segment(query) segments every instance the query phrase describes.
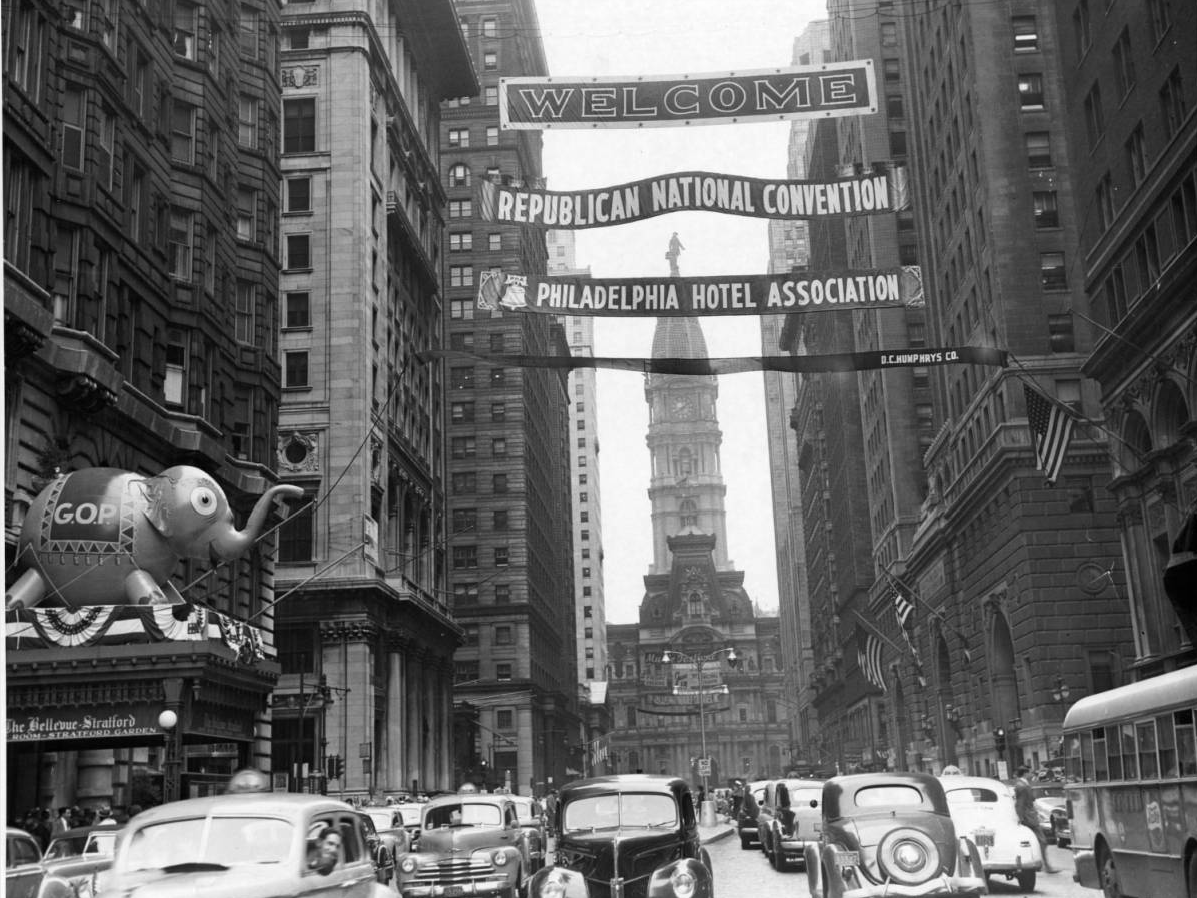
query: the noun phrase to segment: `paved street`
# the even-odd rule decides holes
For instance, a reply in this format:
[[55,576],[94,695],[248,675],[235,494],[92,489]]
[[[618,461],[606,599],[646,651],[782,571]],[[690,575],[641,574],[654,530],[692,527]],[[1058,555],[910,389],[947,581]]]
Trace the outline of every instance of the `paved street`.
[[[749,883],[755,898],[806,898],[809,894],[805,872],[799,866],[793,866],[784,872],[775,871],[758,848],[742,850],[738,839],[731,834],[706,843],[714,869],[716,898],[729,898],[742,892]],[[1016,883],[997,879],[990,880],[990,894],[996,896],[1016,896],[1029,894],[1046,898],[1099,898],[1100,892],[1083,888],[1072,880],[1072,862],[1070,852],[1052,847],[1049,851],[1050,862],[1068,872],[1040,876],[1033,892],[1023,892]]]

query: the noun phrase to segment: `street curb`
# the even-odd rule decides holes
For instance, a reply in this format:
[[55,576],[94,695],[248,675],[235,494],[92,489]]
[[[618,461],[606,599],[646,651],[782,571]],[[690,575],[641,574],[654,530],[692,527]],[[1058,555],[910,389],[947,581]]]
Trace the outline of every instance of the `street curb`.
[[735,830],[731,827],[723,827],[709,835],[703,835],[701,838],[701,844],[707,844],[721,840],[730,837]]

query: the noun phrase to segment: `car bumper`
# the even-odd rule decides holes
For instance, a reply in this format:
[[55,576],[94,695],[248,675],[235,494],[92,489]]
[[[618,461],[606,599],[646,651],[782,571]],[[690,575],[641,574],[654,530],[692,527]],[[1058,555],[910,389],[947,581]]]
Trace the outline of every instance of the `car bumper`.
[[841,898],[891,898],[895,896],[902,898],[924,898],[924,896],[967,896],[984,894],[987,889],[987,883],[983,878],[955,876],[943,876],[919,885],[906,885],[890,882],[882,884],[868,884],[860,888],[844,889]]
[[792,859],[805,862],[805,850],[807,845],[814,843],[809,843],[804,839],[788,839],[782,838],[777,845],[777,850],[784,856]]
[[496,895],[514,886],[507,878],[492,878],[464,883],[449,884],[433,883],[399,883],[399,891],[406,898],[458,898],[458,896],[475,896]]
[[1073,857],[1075,869],[1074,880],[1083,887],[1093,889],[1101,889],[1099,873],[1096,863],[1095,852],[1090,850],[1073,851]]

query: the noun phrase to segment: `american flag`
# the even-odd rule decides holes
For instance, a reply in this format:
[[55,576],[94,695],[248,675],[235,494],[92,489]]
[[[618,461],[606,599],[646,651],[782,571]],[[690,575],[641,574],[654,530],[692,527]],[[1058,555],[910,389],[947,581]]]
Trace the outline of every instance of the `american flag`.
[[866,679],[872,684],[880,688],[883,693],[887,691],[882,664],[882,645],[880,640],[874,635],[870,633],[865,636],[863,644],[859,642],[859,633],[858,637],[858,650],[857,657],[858,663]]
[[1054,484],[1063,462],[1070,439],[1075,417],[1060,404],[1051,401],[1030,385],[1024,384],[1024,392],[1026,400],[1028,423],[1036,453],[1037,469],[1043,471],[1048,484]]
[[894,600],[895,613],[900,626],[904,631],[909,626],[908,622],[914,610],[914,603],[909,599],[899,590],[895,588],[893,602]]

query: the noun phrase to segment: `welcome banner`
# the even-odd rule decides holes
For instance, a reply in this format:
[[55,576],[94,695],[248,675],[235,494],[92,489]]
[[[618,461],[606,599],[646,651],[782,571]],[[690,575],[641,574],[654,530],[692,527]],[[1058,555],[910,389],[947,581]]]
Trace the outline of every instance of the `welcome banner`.
[[1008,351],[991,347],[956,346],[899,350],[881,350],[819,355],[712,358],[699,359],[674,357],[653,358],[507,355],[478,354],[452,350],[431,350],[419,354],[423,362],[437,359],[478,361],[498,367],[529,367],[563,369],[598,368],[655,374],[720,375],[760,371],[776,371],[796,373],[825,373],[909,367],[926,367],[956,364],[972,364],[1007,367]]
[[495,267],[481,272],[476,304],[479,309],[516,311],[545,314],[612,317],[665,317],[705,315],[747,315],[780,314],[827,309],[881,308],[923,304],[921,269],[916,265],[892,268],[857,270],[829,273],[808,272],[772,275],[736,275],[693,277],[602,278],[574,276],[541,276],[509,274]]
[[503,129],[601,128],[733,123],[808,118],[825,118],[876,113],[878,109],[873,61],[866,59],[809,66],[713,74],[644,76],[635,78],[605,77],[532,77],[502,78],[499,82],[500,123]]
[[878,169],[868,174],[826,181],[804,180],[768,180],[697,171],[670,174],[613,186],[577,191],[549,191],[520,186],[498,185],[488,180],[479,180],[478,197],[482,220],[550,228],[581,229],[617,225],[679,211],[707,211],[761,218],[805,219],[885,213],[909,208],[909,195],[905,166]]

